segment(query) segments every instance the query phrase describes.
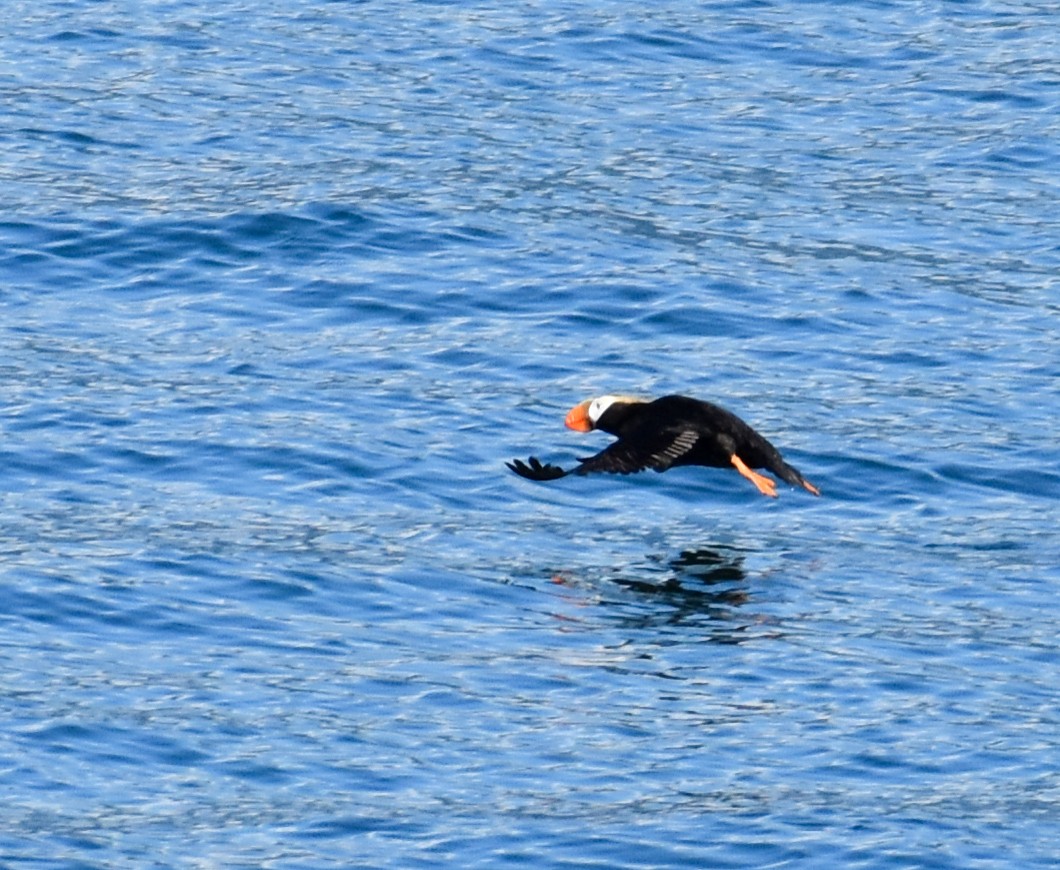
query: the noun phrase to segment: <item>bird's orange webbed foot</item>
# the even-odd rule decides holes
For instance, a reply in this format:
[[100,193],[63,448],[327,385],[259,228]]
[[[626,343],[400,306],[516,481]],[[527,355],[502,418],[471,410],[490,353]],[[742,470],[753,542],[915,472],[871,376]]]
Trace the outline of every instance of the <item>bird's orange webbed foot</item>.
[[746,465],[740,457],[734,453],[730,458],[732,464],[740,474],[752,482],[761,493],[772,498],[777,498],[776,486],[776,482],[770,478],[763,475],[759,474]]

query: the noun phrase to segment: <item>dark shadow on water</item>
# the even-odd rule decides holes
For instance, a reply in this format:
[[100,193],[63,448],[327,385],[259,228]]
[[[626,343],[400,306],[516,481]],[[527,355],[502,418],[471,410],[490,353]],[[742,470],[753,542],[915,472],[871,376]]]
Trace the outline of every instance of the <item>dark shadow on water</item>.
[[591,573],[563,571],[554,575],[553,581],[574,587],[594,586],[599,596],[597,604],[610,610],[607,620],[638,631],[653,630],[660,632],[660,640],[675,641],[675,633],[680,633],[682,642],[697,641],[737,644],[765,636],[778,636],[780,631],[773,619],[748,608],[751,597],[748,577],[744,567],[745,554],[736,549],[717,546],[684,550],[674,557],[650,556],[642,562]]

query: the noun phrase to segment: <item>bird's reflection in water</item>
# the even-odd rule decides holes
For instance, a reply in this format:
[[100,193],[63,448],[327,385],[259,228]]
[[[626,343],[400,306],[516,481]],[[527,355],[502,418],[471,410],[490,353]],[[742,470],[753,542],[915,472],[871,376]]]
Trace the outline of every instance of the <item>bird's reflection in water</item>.
[[[742,643],[752,638],[779,634],[779,629],[768,616],[751,612],[746,609],[750,596],[743,552],[732,548],[712,547],[684,550],[675,557],[650,557],[643,562],[602,572],[593,577],[563,571],[552,578],[555,582],[574,587],[583,587],[587,582],[596,587],[597,603],[610,607],[615,618],[629,628],[677,628],[694,630],[697,638],[722,643]],[[628,593],[616,598],[608,582],[624,590]]]

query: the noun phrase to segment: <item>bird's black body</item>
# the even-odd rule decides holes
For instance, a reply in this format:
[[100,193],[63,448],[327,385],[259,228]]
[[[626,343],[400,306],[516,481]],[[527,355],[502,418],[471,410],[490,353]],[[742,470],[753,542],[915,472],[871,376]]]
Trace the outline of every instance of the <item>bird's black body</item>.
[[[675,466],[695,465],[731,468],[731,457],[734,452],[751,468],[766,468],[794,485],[801,484],[801,477],[783,461],[779,452],[772,444],[737,416],[711,403],[674,394],[646,403],[614,404],[601,416],[596,427],[618,437],[618,441],[602,453],[581,463],[597,465],[580,473],[595,470],[625,473],[651,468],[659,472]],[[695,439],[685,433],[694,433]]]
[[579,465],[569,471],[531,459],[529,465],[518,460],[507,465],[521,476],[536,480],[551,480],[570,474],[582,475],[594,472],[628,474],[650,469],[660,472],[679,466],[734,467],[767,495],[775,495],[775,483],[749,469],[762,468],[769,470],[791,485],[800,486],[815,494],[819,493],[798,471],[784,461],[779,451],[765,438],[737,416],[713,403],[677,395],[670,395],[648,402],[606,396],[575,407],[568,416],[567,425],[580,430],[602,429],[618,439],[597,455],[580,460]]

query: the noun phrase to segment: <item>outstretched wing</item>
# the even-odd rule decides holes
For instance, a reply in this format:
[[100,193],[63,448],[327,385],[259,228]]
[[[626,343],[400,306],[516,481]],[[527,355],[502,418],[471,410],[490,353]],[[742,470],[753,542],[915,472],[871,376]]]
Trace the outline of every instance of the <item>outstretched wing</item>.
[[535,457],[530,457],[527,462],[516,459],[506,464],[508,468],[522,477],[536,481],[548,481],[558,479],[571,474],[582,475],[593,473],[631,474],[650,469],[661,472],[669,468],[692,449],[699,438],[699,433],[692,429],[676,429],[650,433],[645,436],[620,439],[596,455],[581,460],[575,468],[567,470],[552,464],[543,464]]
[[625,474],[635,473],[649,469],[659,472],[665,471],[693,448],[699,437],[699,433],[692,429],[661,430],[646,437],[636,437],[620,439],[594,456],[581,460],[579,466],[571,472],[579,475],[597,472]]
[[530,457],[527,464],[518,459],[506,463],[507,467],[524,478],[537,481],[545,481],[557,479],[566,476],[569,472],[555,465],[549,464],[543,464],[535,457]]

